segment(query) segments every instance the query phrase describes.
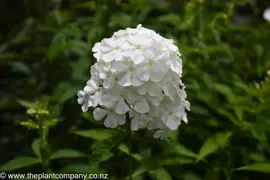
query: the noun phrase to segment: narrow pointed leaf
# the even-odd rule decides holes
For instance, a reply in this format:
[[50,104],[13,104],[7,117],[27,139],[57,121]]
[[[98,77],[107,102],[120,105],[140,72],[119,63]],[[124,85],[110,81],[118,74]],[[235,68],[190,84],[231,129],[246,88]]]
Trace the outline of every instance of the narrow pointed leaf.
[[25,167],[40,163],[42,161],[38,158],[25,156],[26,157],[19,157],[12,160],[6,163],[1,166],[0,167],[0,171],[9,171],[14,170]]
[[270,162],[266,163],[260,163],[252,164],[240,167],[235,170],[239,171],[252,171],[259,172],[270,173]]
[[53,153],[52,154],[50,158],[50,159],[54,159],[69,158],[74,158],[87,157],[87,155],[79,151],[71,149],[59,149],[61,150],[57,150]]

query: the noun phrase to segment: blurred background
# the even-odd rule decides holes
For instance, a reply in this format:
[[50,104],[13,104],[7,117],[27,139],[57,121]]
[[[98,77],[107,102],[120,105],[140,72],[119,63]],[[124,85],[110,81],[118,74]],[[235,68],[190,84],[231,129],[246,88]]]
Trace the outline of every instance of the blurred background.
[[[81,173],[108,173],[109,179],[212,180],[239,180],[270,179],[270,145],[269,141],[270,123],[270,23],[263,18],[263,13],[270,5],[268,0],[136,0],[0,0],[0,72],[1,76],[0,103],[0,165],[0,169],[14,173],[43,172],[41,164],[22,162],[4,165],[8,161],[21,156],[34,156],[37,132],[21,126],[20,122],[30,119],[26,112],[29,102],[39,101],[47,105],[50,116],[59,120],[57,124],[51,127],[48,139],[52,151],[64,149],[70,150],[51,161],[50,165],[54,172]],[[157,140],[152,138],[152,133],[141,130],[133,137],[131,151],[143,160],[128,159],[127,150],[113,141],[108,141],[100,131],[95,130],[105,128],[93,120],[92,112],[82,113],[76,99],[76,92],[83,88],[90,76],[89,69],[95,61],[91,51],[94,43],[112,35],[114,31],[130,27],[134,28],[139,24],[155,31],[166,37],[174,40],[182,53],[183,65],[183,79],[191,106],[191,110],[188,114],[189,124],[183,124],[170,140]],[[126,167],[132,165],[131,171]],[[87,154],[82,157],[80,153]]]

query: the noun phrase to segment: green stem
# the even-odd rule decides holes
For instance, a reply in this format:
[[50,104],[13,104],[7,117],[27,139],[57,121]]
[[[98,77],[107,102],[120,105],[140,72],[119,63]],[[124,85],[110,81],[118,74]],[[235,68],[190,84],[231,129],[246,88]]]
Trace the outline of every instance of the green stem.
[[129,165],[130,163],[128,173],[129,174],[128,179],[131,180],[132,180],[133,166],[132,164],[133,160],[132,153],[133,155],[132,146],[133,148],[132,144],[133,136],[133,132],[130,128],[131,128],[131,121],[129,118],[129,127],[128,126],[129,132],[128,130],[129,134],[129,141],[128,145],[129,149],[129,155],[128,153],[129,158],[129,162],[130,160]]
[[42,163],[43,168],[46,173],[51,173],[52,171],[50,169],[50,159],[49,148],[47,140],[48,132],[48,128],[45,124],[43,118],[40,118],[39,121],[39,128],[40,144],[40,151]]

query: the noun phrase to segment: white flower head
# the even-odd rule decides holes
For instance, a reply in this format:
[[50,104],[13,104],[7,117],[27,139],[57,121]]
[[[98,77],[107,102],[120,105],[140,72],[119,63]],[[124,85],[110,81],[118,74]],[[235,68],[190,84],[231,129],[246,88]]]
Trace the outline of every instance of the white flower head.
[[270,22],[270,7],[266,9],[263,14],[263,18],[269,22]]
[[181,54],[178,49],[173,40],[164,38],[154,31],[138,25],[137,28],[129,28],[115,32],[112,37],[103,39],[102,41],[95,44],[92,50],[97,61],[91,68],[91,76],[83,90],[78,91],[78,103],[82,105],[82,111],[85,112],[90,108],[94,108],[94,117],[97,121],[104,120],[104,125],[108,128],[115,128],[119,125],[124,125],[126,121],[130,121],[132,132],[142,128],[146,128],[150,130],[156,130],[154,137],[163,139],[169,136],[173,130],[177,130],[182,122],[188,123],[186,110],[190,110],[190,103],[186,100],[187,96],[184,85],[181,80],[182,72],[182,65]]

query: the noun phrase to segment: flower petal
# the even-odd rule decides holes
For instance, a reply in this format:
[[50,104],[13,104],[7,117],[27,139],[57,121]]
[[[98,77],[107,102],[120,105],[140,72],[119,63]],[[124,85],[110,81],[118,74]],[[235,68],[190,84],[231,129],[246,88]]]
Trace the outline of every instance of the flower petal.
[[168,68],[165,64],[161,63],[156,63],[154,67],[154,68],[151,69],[151,76],[150,76],[152,81],[154,82],[158,82],[162,80],[167,72],[168,72]]
[[77,100],[78,104],[83,104],[85,99],[84,97],[79,97]]
[[132,83],[131,77],[131,73],[129,72],[127,72],[124,77],[120,80],[118,82],[119,85],[123,87],[128,86],[130,86]]
[[134,108],[137,112],[141,113],[145,113],[149,112],[150,108],[146,99],[144,98],[143,97],[140,101],[135,104]]
[[95,43],[94,47],[92,49],[93,52],[99,52],[101,44],[100,42],[96,43]]
[[131,121],[131,130],[133,131],[137,131],[140,127],[140,118],[138,115],[134,117]]
[[153,44],[153,40],[150,38],[146,36],[142,35],[136,35],[132,36],[129,36],[128,39],[129,42],[134,45],[147,46],[151,46]]
[[103,55],[102,58],[104,61],[105,62],[110,62],[114,60],[119,54],[118,55],[119,52],[115,50],[112,51],[108,53]]
[[154,96],[161,97],[163,95],[162,91],[160,87],[161,86],[155,83],[151,83],[151,81],[148,86],[148,92],[150,96]]
[[112,88],[114,84],[115,78],[112,76],[109,77],[105,79],[104,79],[103,83],[103,87],[107,89],[110,88]]
[[137,50],[131,55],[131,58],[134,63],[134,64],[138,64],[143,62],[145,58],[144,57],[141,53],[141,51]]
[[85,92],[81,90],[80,89],[77,93],[77,96],[80,97],[84,97],[85,96]]
[[[180,123],[180,120],[178,119],[174,116],[170,115],[165,123],[166,126],[171,130],[176,130],[178,127]],[[179,120],[179,124],[178,122]]]
[[149,73],[148,69],[143,70],[145,71],[140,72],[140,75],[138,71],[137,74],[138,72],[138,78],[142,81],[146,82],[149,81],[150,77],[150,73]]
[[187,125],[188,122],[187,115],[184,111],[183,120]]
[[119,74],[119,73],[127,71],[128,67],[127,65],[121,62],[113,62],[112,65],[111,70],[113,74]]
[[129,110],[129,106],[128,106],[123,98],[121,98],[117,104],[115,108],[115,112],[118,114],[124,114],[128,112]]
[[87,111],[89,107],[93,105],[92,101],[90,99],[86,98],[84,103],[81,108],[83,112],[86,112]]
[[125,124],[126,120],[125,115],[116,115],[117,122],[120,126],[121,125]]
[[167,46],[171,51],[176,52],[178,51],[178,47],[175,45],[171,43],[168,43]]
[[110,128],[116,128],[118,124],[117,125],[117,120],[114,113],[109,113],[105,120],[104,119],[104,123],[105,127]]
[[133,77],[132,86],[138,87],[139,86],[143,85],[144,83],[144,82],[139,80],[137,77]]
[[93,110],[94,119],[96,120],[100,120],[104,118],[108,113],[108,111],[104,109],[99,108],[95,108],[94,112]]
[[171,136],[171,132],[170,131],[165,129],[161,129],[161,130],[156,131],[153,136],[155,138],[165,139],[166,138],[170,136]]

